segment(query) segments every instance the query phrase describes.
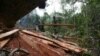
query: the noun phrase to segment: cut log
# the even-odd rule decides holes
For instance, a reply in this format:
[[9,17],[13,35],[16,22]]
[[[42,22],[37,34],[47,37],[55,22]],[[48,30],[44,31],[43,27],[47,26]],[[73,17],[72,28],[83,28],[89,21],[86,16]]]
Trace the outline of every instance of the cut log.
[[86,49],[81,48],[77,46],[71,45],[64,42],[61,42],[57,40],[49,38],[40,34],[32,32],[25,30],[20,31],[27,34],[28,34],[32,36],[34,36],[38,38],[42,39],[53,42],[54,43],[58,45],[64,49],[67,49],[74,52],[79,53],[86,51]]

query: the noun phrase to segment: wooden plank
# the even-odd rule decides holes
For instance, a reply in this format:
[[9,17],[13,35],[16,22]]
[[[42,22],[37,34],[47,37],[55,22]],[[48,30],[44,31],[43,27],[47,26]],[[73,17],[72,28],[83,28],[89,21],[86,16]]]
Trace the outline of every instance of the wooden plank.
[[4,38],[13,34],[19,31],[19,29],[15,29],[13,30],[12,30],[8,32],[0,34],[0,40]]
[[64,26],[71,29],[74,29],[76,26],[72,24],[60,24],[56,23],[58,24],[42,24],[40,25],[47,26]]
[[15,29],[13,30],[12,30],[8,32],[0,34],[0,49],[4,47],[10,40],[12,38],[8,38],[4,40],[1,40],[19,31],[19,29]]
[[[63,51],[63,49],[60,48],[53,48],[49,45],[48,44],[54,44],[54,46],[56,45],[53,43],[49,41],[37,38],[37,37],[28,34],[30,34],[22,33],[22,32],[20,32],[20,35],[19,35],[21,39],[23,39],[26,43],[29,44],[33,49],[36,49],[38,51],[39,51],[38,54],[42,54],[41,56],[45,56],[45,55],[47,56],[46,54],[48,54],[48,56],[64,56],[65,52]],[[57,49],[59,49],[58,51]],[[45,54],[45,53],[47,53]],[[52,53],[52,54],[51,54]]]
[[81,48],[77,46],[72,45],[62,42],[59,41],[54,39],[49,38],[40,34],[32,32],[26,30],[22,30],[23,33],[26,33],[33,36],[46,40],[50,41],[58,45],[64,49],[68,49],[77,53],[83,52],[87,50],[82,48]]
[[4,47],[10,40],[10,38],[8,39],[6,39],[2,41],[0,41],[0,49]]
[[60,24],[56,23],[58,24],[42,24],[40,25],[49,26],[70,26],[75,27],[75,25],[71,24]]

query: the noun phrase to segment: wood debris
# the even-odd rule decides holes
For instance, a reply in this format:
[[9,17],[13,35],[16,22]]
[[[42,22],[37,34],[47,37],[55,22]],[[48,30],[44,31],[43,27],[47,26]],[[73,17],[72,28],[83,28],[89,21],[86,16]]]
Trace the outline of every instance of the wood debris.
[[[30,55],[29,53],[29,56],[69,56],[69,53],[67,52],[73,52],[71,53],[75,52],[73,53],[79,53],[79,54],[86,51],[86,49],[80,47],[75,43],[63,40],[59,40],[61,41],[54,39],[52,39],[42,35],[41,33],[37,32],[31,32],[26,30],[22,30],[20,31],[17,29],[10,31],[0,35],[1,37],[0,38],[2,39],[3,38],[7,38],[7,39],[0,40],[0,47],[1,49],[6,47],[14,49],[15,48],[23,48],[29,51]],[[20,32],[17,34],[19,35],[13,38],[9,37],[11,35],[17,32],[18,32]]]
[[87,50],[74,45],[63,42],[61,42],[57,40],[49,38],[40,34],[31,32],[30,31],[22,30],[22,32],[32,35],[38,38],[39,38],[52,42],[65,49],[68,49],[77,53],[81,53],[82,52]]

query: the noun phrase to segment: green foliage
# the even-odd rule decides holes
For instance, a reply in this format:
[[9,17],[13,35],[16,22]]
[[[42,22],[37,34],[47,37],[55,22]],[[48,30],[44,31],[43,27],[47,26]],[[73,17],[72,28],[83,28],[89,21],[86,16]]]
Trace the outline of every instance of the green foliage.
[[[70,24],[75,25],[75,28],[73,29],[63,26],[60,26],[56,27],[56,29],[58,32],[58,34],[66,35],[69,36],[76,37],[77,44],[78,42],[79,44],[79,45],[88,49],[89,49],[89,52],[83,55],[84,56],[96,56],[97,54],[97,56],[100,54],[98,53],[100,50],[98,48],[100,47],[100,16],[99,18],[100,14],[100,0],[86,0],[85,3],[87,5],[83,5],[82,10],[82,12],[77,14],[73,14],[75,10],[74,7],[72,10],[68,11],[63,8],[63,12],[65,13],[57,13],[57,12],[54,14],[59,16],[60,15],[61,17],[57,19],[61,19],[56,21],[59,22],[61,24]],[[44,17],[46,19],[42,20],[46,23],[45,24],[49,23],[47,24],[51,24],[53,20],[53,17],[49,15],[46,14]],[[52,26],[45,26],[45,28],[46,30],[52,32],[50,33],[54,33],[54,27]],[[65,7],[63,6],[67,4],[65,3],[69,3],[68,4],[72,2],[72,3],[77,1],[75,0],[76,1],[69,0],[62,0],[62,6]],[[95,51],[93,50],[97,49],[99,50]],[[66,2],[64,1],[68,1]]]

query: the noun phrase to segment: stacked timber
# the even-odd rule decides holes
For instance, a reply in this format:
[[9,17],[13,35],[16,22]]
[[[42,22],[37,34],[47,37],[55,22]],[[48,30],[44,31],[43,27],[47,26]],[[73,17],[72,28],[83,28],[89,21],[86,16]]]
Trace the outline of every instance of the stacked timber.
[[[76,54],[81,56],[82,53],[86,51],[86,49],[85,49],[73,44],[72,42],[68,43],[67,42],[63,40],[64,41],[60,41],[53,39],[47,37],[42,35],[40,32],[32,32],[25,30],[14,29],[14,30],[1,34],[0,35],[0,49],[3,50],[1,49],[5,49],[10,52],[9,53],[8,55],[11,56],[17,55],[18,56],[22,55],[23,56],[71,56],[74,52],[74,56]],[[17,53],[18,52],[20,53]]]

